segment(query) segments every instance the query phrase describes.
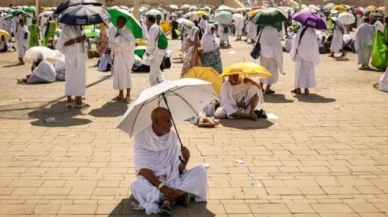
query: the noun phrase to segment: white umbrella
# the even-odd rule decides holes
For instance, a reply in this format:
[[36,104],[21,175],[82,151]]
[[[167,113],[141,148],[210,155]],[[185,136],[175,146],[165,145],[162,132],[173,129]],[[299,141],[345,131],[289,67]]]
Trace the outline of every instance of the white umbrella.
[[183,15],[181,16],[184,18],[188,18],[194,15],[194,12],[189,12]]
[[179,7],[177,5],[173,4],[172,3],[169,7],[172,9],[179,9]]
[[220,23],[225,25],[229,25],[232,22],[233,18],[231,13],[224,11],[220,12],[216,12],[214,19],[216,21]]
[[41,13],[40,12],[39,17],[45,16],[46,17],[51,15],[55,12],[51,11],[46,11]]
[[168,108],[172,115],[172,120],[175,127],[175,123],[179,123],[191,117],[196,116],[205,108],[207,104],[214,100],[217,96],[211,83],[202,80],[190,78],[185,78],[179,80],[169,81],[165,81],[159,84],[144,90],[135,102],[131,104],[127,111],[125,113],[117,127],[132,136],[133,136],[145,129],[152,124],[150,116],[153,110],[158,107]]
[[24,56],[24,57],[29,58],[35,60],[39,58],[42,54],[43,59],[54,58],[55,58],[56,54],[57,53],[47,47],[41,46],[36,46],[27,50]]
[[185,4],[181,6],[180,9],[184,10],[192,8],[191,7],[191,6],[187,4]]
[[195,25],[193,22],[184,18],[181,18],[177,19],[177,21],[178,23],[188,27],[194,27]]
[[356,19],[353,14],[352,14],[348,12],[343,12],[338,15],[338,21],[345,25],[349,25],[354,23]]

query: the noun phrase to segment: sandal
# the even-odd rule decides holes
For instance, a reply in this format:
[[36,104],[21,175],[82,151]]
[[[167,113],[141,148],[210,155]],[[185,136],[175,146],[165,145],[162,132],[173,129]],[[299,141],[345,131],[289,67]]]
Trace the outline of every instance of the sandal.
[[81,109],[90,107],[90,105],[83,103],[80,105],[75,104],[74,107],[74,108],[78,108]]
[[190,194],[187,193],[177,198],[176,204],[182,205],[183,207],[187,207],[189,204],[191,199]]
[[301,90],[299,90],[295,89],[291,91],[291,93],[300,94],[301,94]]
[[115,101],[122,101],[125,99],[119,96],[117,96],[114,98],[110,100]]
[[172,211],[170,203],[166,203],[162,202],[161,206],[159,207],[160,211],[160,217],[171,217],[171,211]]
[[122,101],[123,103],[127,103],[127,104],[133,101],[132,100],[128,95],[127,97],[125,97]]
[[272,90],[268,90],[270,91],[266,91],[263,93],[268,94],[274,94],[276,92]]
[[66,107],[70,109],[70,108],[74,108],[74,105],[71,103],[66,103]]

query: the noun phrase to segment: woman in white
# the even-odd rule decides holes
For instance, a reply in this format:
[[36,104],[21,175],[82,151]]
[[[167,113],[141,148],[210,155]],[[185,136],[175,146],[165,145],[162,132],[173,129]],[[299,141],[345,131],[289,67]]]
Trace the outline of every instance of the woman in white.
[[201,42],[202,52],[202,60],[201,62],[203,67],[213,67],[218,73],[222,73],[223,69],[222,65],[220,49],[219,48],[219,43],[215,35],[215,33],[216,29],[214,25],[210,24],[208,24],[207,28],[203,37],[202,38]]
[[186,73],[192,69],[192,68],[200,65],[200,56],[199,49],[201,45],[200,43],[199,36],[200,31],[198,27],[193,27],[190,31],[185,45],[183,49],[185,55],[183,57],[183,65],[181,73],[181,77],[183,77],[185,73]]
[[[315,75],[315,67],[320,61],[319,49],[318,44],[317,35],[314,29],[309,27],[304,27],[299,29],[295,38],[293,44],[290,54],[292,59],[295,63],[295,88],[291,93],[301,94],[301,88],[305,88],[305,94],[309,94],[309,88],[316,86]],[[304,32],[302,38],[301,37],[302,32]]]
[[[79,108],[88,107],[90,106],[82,102],[82,98],[86,93],[86,68],[84,55],[83,50],[83,44],[86,39],[83,35],[81,26],[75,26],[63,25],[62,30],[59,37],[56,45],[58,50],[65,54],[65,94],[67,97],[67,107],[72,109],[73,105],[72,103],[75,101],[74,107]],[[73,100],[72,96],[75,96],[75,99]]]
[[[119,95],[111,100],[117,101],[121,101],[124,103],[128,103],[131,101],[130,97],[130,93],[132,86],[132,80],[131,75],[134,59],[135,39],[132,32],[125,26],[126,20],[124,17],[117,17],[117,26],[118,26],[113,47],[114,62],[113,67],[113,86],[115,90],[119,90]],[[124,89],[128,90],[124,98]]]

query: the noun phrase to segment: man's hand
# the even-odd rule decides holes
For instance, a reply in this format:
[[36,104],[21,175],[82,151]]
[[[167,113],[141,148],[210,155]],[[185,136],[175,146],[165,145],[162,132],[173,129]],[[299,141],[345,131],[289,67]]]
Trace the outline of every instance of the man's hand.
[[163,186],[160,190],[164,195],[164,196],[168,197],[174,201],[175,201],[178,196],[179,198],[179,192],[174,189],[170,188],[166,186]]
[[184,157],[186,162],[189,160],[190,156],[190,152],[186,147],[182,147],[181,149],[181,153],[183,157]]
[[239,102],[237,102],[237,106],[240,108],[245,108],[247,106],[245,102],[243,100]]

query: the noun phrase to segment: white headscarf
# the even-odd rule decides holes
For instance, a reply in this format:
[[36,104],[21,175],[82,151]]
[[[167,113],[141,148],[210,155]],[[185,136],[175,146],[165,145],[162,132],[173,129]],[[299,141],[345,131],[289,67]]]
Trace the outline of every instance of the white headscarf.
[[189,33],[189,34],[188,38],[193,42],[195,39],[196,34],[199,30],[199,28],[197,27],[192,27]]
[[203,52],[212,51],[213,51],[219,48],[219,43],[215,35],[211,33],[211,29],[215,27],[214,25],[210,24],[208,24],[204,35],[202,38],[201,42],[201,46],[203,50]]

